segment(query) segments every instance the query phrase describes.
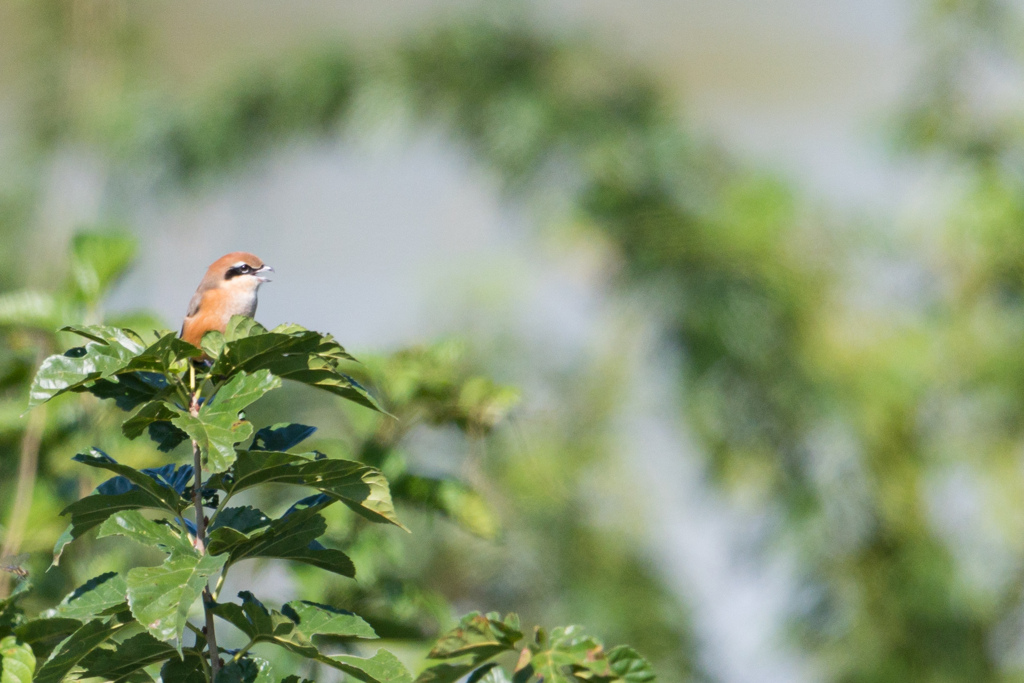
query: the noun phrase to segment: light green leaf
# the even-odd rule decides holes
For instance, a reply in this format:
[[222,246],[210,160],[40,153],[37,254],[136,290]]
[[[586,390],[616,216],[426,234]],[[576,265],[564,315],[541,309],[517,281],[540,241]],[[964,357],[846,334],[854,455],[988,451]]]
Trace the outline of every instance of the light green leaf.
[[412,683],[412,676],[393,653],[380,648],[372,657],[364,658],[348,655],[321,656],[316,660],[338,669],[359,680],[369,683]]
[[612,672],[620,679],[628,683],[648,683],[656,678],[654,671],[649,663],[631,647],[624,645],[620,645],[608,651],[607,658]]
[[0,325],[7,326],[29,327],[43,331],[49,334],[59,326],[64,318],[65,308],[59,300],[50,293],[32,290],[21,290],[0,294]]
[[190,539],[181,535],[177,530],[166,523],[162,523],[146,519],[138,510],[130,510],[117,513],[108,518],[99,528],[97,538],[101,538],[114,535],[122,535],[147,546],[159,546],[168,552],[191,553],[196,552]]
[[8,636],[0,640],[0,656],[2,656],[2,675],[0,675],[0,683],[31,683],[35,669],[36,659],[30,646],[24,643],[19,643],[15,636]]
[[111,495],[92,494],[66,507],[61,514],[71,516],[71,523],[58,539],[53,550],[53,565],[58,566],[64,548],[70,543],[92,528],[102,523],[112,515],[124,510],[135,510],[154,506],[152,496],[140,489],[136,489],[124,493]]
[[318,635],[326,635],[376,639],[377,635],[370,625],[357,615],[347,611],[308,601],[292,601],[283,606],[282,613],[296,623],[295,630],[308,638]]
[[235,460],[235,445],[252,435],[252,425],[239,416],[240,411],[270,391],[279,387],[282,382],[265,369],[249,374],[242,372],[236,375],[223,386],[212,400],[203,405],[196,417],[180,409],[177,417],[172,420],[173,424],[184,431],[198,443],[212,473],[224,472]]
[[126,577],[128,603],[132,613],[141,625],[158,640],[167,641],[173,638],[177,640],[179,655],[182,648],[181,638],[190,609],[201,593],[211,575],[221,569],[227,560],[226,556],[183,554],[172,554],[162,565],[155,567],[141,567],[130,570]]
[[121,611],[120,607],[126,603],[127,587],[123,578],[116,573],[110,572],[98,576],[90,580],[71,593],[55,608],[45,614],[49,616],[70,618],[85,621]]
[[45,359],[37,372],[30,389],[29,407],[37,406],[65,392],[78,390],[88,383],[101,378],[110,377],[124,368],[141,348],[140,344],[134,343],[129,346],[119,341],[107,341],[91,341],[84,346],[71,349],[61,355],[54,355]]
[[502,621],[497,614],[482,615],[478,612],[472,612],[461,619],[459,625],[439,638],[427,657],[434,659],[447,659],[472,654],[479,662],[502,652],[516,649],[516,644],[523,636],[520,630],[518,615],[510,614]]

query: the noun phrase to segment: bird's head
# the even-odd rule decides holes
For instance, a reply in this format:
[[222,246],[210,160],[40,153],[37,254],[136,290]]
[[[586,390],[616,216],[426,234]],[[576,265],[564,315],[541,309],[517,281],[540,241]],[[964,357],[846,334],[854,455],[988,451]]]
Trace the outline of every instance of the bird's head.
[[234,252],[221,257],[209,267],[203,282],[212,288],[222,288],[241,291],[255,291],[262,283],[270,281],[266,275],[274,269],[265,263],[258,257],[253,254],[245,252]]

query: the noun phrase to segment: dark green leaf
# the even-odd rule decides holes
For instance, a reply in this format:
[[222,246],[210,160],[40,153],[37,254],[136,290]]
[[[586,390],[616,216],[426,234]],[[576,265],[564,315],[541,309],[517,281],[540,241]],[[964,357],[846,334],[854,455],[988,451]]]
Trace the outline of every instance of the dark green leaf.
[[106,620],[95,620],[86,623],[60,644],[36,673],[35,683],[60,683],[65,677],[78,663],[106,641],[124,625],[119,618],[110,618]]
[[111,683],[123,683],[134,673],[145,667],[177,656],[176,650],[169,645],[154,638],[149,633],[140,633],[116,645],[113,650],[105,649],[93,651],[90,655],[82,660],[81,664],[85,669],[84,678],[95,677]]
[[395,513],[387,480],[380,471],[357,462],[337,459],[312,459],[308,456],[283,453],[255,451],[239,451],[232,476],[212,476],[209,481],[210,486],[233,494],[257,485],[267,483],[281,483],[312,487],[344,503],[359,514],[375,522],[387,522],[401,526]]
[[271,522],[265,529],[244,533],[230,527],[222,526],[211,533],[208,548],[211,554],[228,553],[230,565],[248,558],[269,557],[305,562],[352,578],[356,571],[350,559],[342,551],[326,549],[313,541],[326,531],[326,522],[318,512],[333,501],[325,496],[317,496],[299,503],[278,519]]
[[233,529],[244,534],[269,525],[271,521],[263,512],[250,506],[228,507],[219,512],[207,530],[211,533],[222,526]]
[[216,683],[275,683],[270,663],[260,658],[247,656],[237,661],[231,661],[220,670],[216,679]]
[[251,451],[267,451],[286,452],[310,436],[316,431],[316,427],[287,423],[281,423],[262,428],[257,432],[249,449]]
[[126,603],[127,587],[123,578],[113,571],[93,578],[67,596],[52,612],[52,616],[69,618],[84,621],[122,611],[120,607]]
[[179,338],[176,332],[167,332],[155,342],[136,355],[126,367],[127,371],[146,371],[164,376],[182,372],[185,368],[183,361],[201,356],[202,352],[192,345]]
[[241,373],[234,376],[219,390],[214,398],[203,405],[196,417],[184,410],[178,410],[178,416],[172,420],[173,424],[184,431],[198,443],[211,472],[223,472],[235,461],[235,445],[251,435],[253,425],[239,416],[240,411],[270,391],[280,386],[280,380],[264,369],[251,374]]
[[82,626],[82,622],[77,619],[58,617],[42,617],[27,622],[16,628],[14,632],[19,642],[30,645],[37,658],[45,658],[65,638]]
[[161,680],[165,683],[208,683],[201,656],[193,649],[185,649],[183,659],[173,657],[166,662],[161,669]]
[[31,683],[36,664],[36,658],[30,646],[17,640],[16,636],[7,636],[0,640],[0,657],[2,657],[2,676],[0,676],[0,683]]
[[170,421],[178,415],[162,401],[156,400],[144,404],[138,411],[122,424],[122,432],[128,439],[134,439],[141,435],[144,431],[148,430],[151,438],[159,444],[160,450],[169,451],[188,438],[187,434],[173,425]]
[[379,649],[371,658],[362,658],[348,655],[321,656],[316,660],[338,669],[359,680],[369,683],[412,683],[412,676],[395,655],[385,649]]
[[87,390],[100,399],[113,399],[120,410],[129,411],[141,404],[165,396],[171,393],[165,375],[149,372],[121,372],[109,378],[96,380]]
[[[154,507],[166,509],[177,514],[188,505],[189,501],[183,499],[179,493],[153,476],[117,462],[105,453],[93,447],[88,453],[82,453],[74,456],[73,460],[94,467],[111,471],[125,478],[151,499],[151,503],[146,507]],[[116,492],[105,487],[114,485],[112,480],[97,488],[97,492],[103,494]]]
[[479,661],[475,660],[458,664],[446,663],[438,664],[430,667],[421,672],[416,679],[416,683],[454,683],[465,676],[478,666]]
[[177,639],[179,654],[181,651],[181,638],[190,608],[199,597],[210,576],[222,568],[227,557],[207,554],[201,556],[191,553],[172,554],[161,566],[134,568],[126,576],[128,602],[133,615],[148,632],[161,641]]

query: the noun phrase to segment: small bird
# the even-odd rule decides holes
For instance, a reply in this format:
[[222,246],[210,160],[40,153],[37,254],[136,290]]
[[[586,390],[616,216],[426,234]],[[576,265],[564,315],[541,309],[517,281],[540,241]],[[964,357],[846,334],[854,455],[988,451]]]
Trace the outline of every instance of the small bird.
[[198,347],[205,333],[212,330],[223,332],[232,316],[237,315],[253,317],[257,307],[257,293],[260,285],[270,280],[263,274],[274,271],[272,267],[265,265],[259,257],[247,252],[234,252],[221,257],[210,266],[192,298],[179,335],[183,340]]

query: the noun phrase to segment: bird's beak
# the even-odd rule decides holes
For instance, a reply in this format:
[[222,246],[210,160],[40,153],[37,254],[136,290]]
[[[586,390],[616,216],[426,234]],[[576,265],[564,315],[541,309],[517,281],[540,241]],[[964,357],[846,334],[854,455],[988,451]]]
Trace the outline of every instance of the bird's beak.
[[271,272],[275,272],[273,268],[269,265],[265,265],[255,271],[260,282],[270,282],[271,280],[263,275],[263,273]]

